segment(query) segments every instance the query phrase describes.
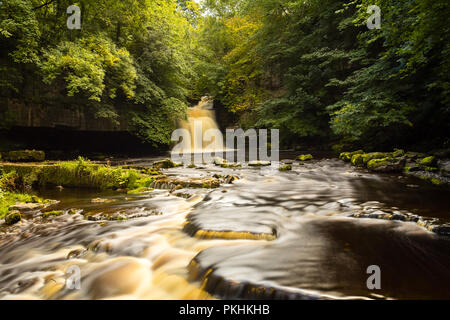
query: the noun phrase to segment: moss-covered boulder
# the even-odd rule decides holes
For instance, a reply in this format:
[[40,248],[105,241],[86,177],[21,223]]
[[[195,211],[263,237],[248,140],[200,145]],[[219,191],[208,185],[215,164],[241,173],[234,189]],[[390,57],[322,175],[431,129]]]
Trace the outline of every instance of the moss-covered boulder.
[[387,173],[398,172],[402,172],[405,165],[405,159],[387,158],[383,158],[381,159],[374,159],[370,160],[367,164],[367,168],[371,171],[376,172]]
[[12,151],[8,152],[6,159],[7,160],[13,162],[41,162],[45,160],[45,153],[44,151],[32,150],[18,150],[16,151]]
[[397,158],[398,157],[402,157],[406,155],[404,154],[406,154],[404,150],[400,149],[394,149],[394,152],[392,154],[393,157]]
[[284,171],[291,171],[292,169],[292,165],[288,164],[286,164],[280,167],[279,168],[278,170],[283,172]]
[[362,150],[356,150],[358,151],[350,152],[344,152],[340,153],[339,159],[343,160],[347,162],[350,162],[353,156],[357,154],[362,154],[365,152]]
[[364,162],[363,155],[365,154],[356,154],[351,157],[351,163],[355,166],[363,167],[364,166]]
[[435,167],[437,163],[436,157],[432,156],[430,156],[425,158],[421,160],[420,161],[420,165],[424,167]]
[[166,169],[178,167],[183,166],[183,164],[179,164],[175,163],[170,159],[165,159],[163,160],[154,162],[152,167],[158,170],[162,169]]
[[165,177],[163,178],[157,179],[149,186],[156,189],[162,189],[175,190],[181,188],[204,188],[208,189],[217,188],[220,186],[220,180],[216,178],[188,178]]
[[46,219],[47,218],[55,217],[63,215],[64,212],[60,210],[56,210],[54,211],[44,212],[43,215]]
[[5,224],[8,225],[13,225],[21,221],[21,215],[19,211],[12,211],[6,215],[5,220]]
[[304,155],[299,155],[297,158],[297,160],[302,161],[309,161],[314,159],[312,155],[310,154],[306,154]]

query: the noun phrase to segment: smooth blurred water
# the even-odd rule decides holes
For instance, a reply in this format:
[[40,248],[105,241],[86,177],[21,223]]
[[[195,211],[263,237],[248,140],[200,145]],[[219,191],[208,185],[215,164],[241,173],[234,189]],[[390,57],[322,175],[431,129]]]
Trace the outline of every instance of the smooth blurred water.
[[[174,196],[167,190],[156,190],[145,194],[132,196],[115,192],[99,193],[87,190],[43,190],[40,195],[62,201],[56,209],[75,208],[98,214],[123,213],[131,218],[126,221],[87,221],[80,215],[65,215],[49,220],[33,215],[0,236],[0,298],[100,299],[104,298],[169,299],[248,298],[248,286],[271,288],[300,297],[427,299],[450,299],[450,240],[435,234],[411,222],[350,218],[351,214],[359,212],[389,212],[410,213],[449,222],[450,190],[405,177],[371,174],[334,159],[323,158],[303,165],[294,163],[292,172],[280,172],[273,167],[226,169],[209,164],[197,169],[177,168],[167,170],[167,175],[185,178],[209,177],[215,174],[239,176],[239,180],[216,189],[188,189],[176,191],[188,194],[189,199]],[[67,269],[72,264],[81,268],[81,290],[70,290],[65,287]],[[366,285],[368,265],[378,265],[381,269],[381,290],[369,290]],[[198,239],[186,234],[186,220],[197,229],[225,235],[222,239]],[[226,235],[235,233],[272,234],[277,237],[274,241],[227,239]],[[202,285],[188,267],[194,258],[202,272],[208,271],[208,281]],[[129,159],[124,161],[140,165],[150,165],[154,159]],[[91,203],[92,198],[105,198],[111,202]],[[283,153],[282,159],[293,156]]]

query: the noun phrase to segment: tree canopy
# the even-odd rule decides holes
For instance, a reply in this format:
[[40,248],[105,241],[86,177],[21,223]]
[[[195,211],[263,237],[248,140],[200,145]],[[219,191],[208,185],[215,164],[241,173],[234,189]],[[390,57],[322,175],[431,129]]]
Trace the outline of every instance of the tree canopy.
[[[170,135],[178,119],[184,118],[189,101],[194,101],[206,94],[214,96],[217,106],[234,115],[242,127],[280,128],[283,146],[291,146],[301,141],[332,141],[336,146],[363,145],[373,148],[416,143],[430,143],[448,146],[450,91],[450,28],[447,22],[450,11],[447,0],[375,0],[205,0],[200,3],[186,0],[6,0],[0,8],[0,97],[13,97],[29,105],[51,102],[65,108],[71,105],[81,105],[97,116],[117,125],[125,117],[131,131],[143,140],[158,145],[170,143]],[[69,29],[66,24],[69,5],[77,5],[81,11],[81,29]],[[366,22],[371,13],[366,10],[372,4],[381,8],[381,29],[367,29]]]

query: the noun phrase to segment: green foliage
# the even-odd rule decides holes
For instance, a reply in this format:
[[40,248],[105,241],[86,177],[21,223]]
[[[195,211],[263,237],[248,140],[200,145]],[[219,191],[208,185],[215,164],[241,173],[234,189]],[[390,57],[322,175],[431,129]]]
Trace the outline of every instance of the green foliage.
[[[365,144],[368,149],[414,143],[413,139],[426,141],[435,138],[443,145],[449,128],[449,74],[450,30],[447,22],[450,10],[446,0],[379,1],[359,0],[313,0],[309,1],[287,0],[246,0],[242,1],[210,0],[204,3],[209,13],[200,29],[198,53],[203,60],[198,65],[200,74],[198,88],[212,92],[230,111],[239,113],[244,126],[279,128],[284,145],[295,144],[303,137],[340,139],[341,144],[359,146]],[[368,5],[379,5],[382,11],[382,29],[369,30],[366,26]]]
[[[448,0],[308,0],[206,0],[200,5],[191,0],[76,0],[82,11],[82,30],[68,30],[66,9],[73,1],[11,0],[5,2],[0,11],[0,71],[4,75],[0,81],[0,97],[15,99],[30,107],[51,102],[65,108],[82,105],[98,118],[110,120],[116,127],[123,124],[141,139],[154,145],[170,144],[170,135],[178,120],[185,118],[187,102],[208,94],[214,96],[217,104],[237,116],[242,127],[279,128],[283,145],[294,145],[306,140],[315,141],[332,140],[345,147],[365,145],[367,149],[414,143],[419,140],[443,145],[448,142],[450,107],[450,27],[447,21],[450,11]],[[379,5],[382,11],[382,29],[367,30],[367,5]],[[0,128],[12,127],[14,116],[1,109]]]
[[19,186],[17,185],[19,178],[18,174],[14,171],[6,172],[0,169],[0,218],[3,218],[9,211],[9,207],[19,202],[27,203],[30,202],[35,202],[40,199],[35,196],[28,194],[19,193]]
[[77,161],[60,162],[56,164],[47,164],[39,165],[33,164],[27,165],[23,164],[19,165],[2,165],[3,170],[9,173],[1,180],[1,184],[8,185],[8,181],[14,178],[14,184],[15,188],[25,189],[34,186],[45,186],[49,185],[58,186],[71,187],[90,188],[102,190],[113,189],[135,189],[141,187],[148,187],[153,180],[152,175],[144,174],[134,169],[126,169],[119,167],[111,167],[92,163],[80,157]]
[[121,89],[124,95],[128,98],[132,98],[134,95],[135,84],[134,83],[137,77],[136,71],[129,53],[125,48],[118,49],[110,39],[99,36],[93,37],[83,38],[74,42],[64,41],[55,48],[43,51],[43,61],[39,65],[45,81],[50,84],[59,76],[64,78],[68,92],[68,96],[73,96],[78,93],[83,92],[88,94],[89,98],[100,102],[106,88],[107,90],[106,95],[113,100],[117,94],[117,90]]
[[[63,109],[81,105],[97,118],[106,119],[116,126],[124,124],[144,141],[157,145],[170,143],[170,135],[177,121],[185,116],[187,96],[193,75],[190,49],[193,39],[194,26],[199,18],[199,6],[191,1],[161,0],[104,0],[100,1],[88,0],[73,1],[9,0],[0,9],[0,71],[6,75],[0,81],[0,96],[15,99],[33,108],[41,104],[60,104]],[[68,30],[66,23],[68,16],[65,9],[73,3],[81,8],[81,30]],[[11,119],[0,125],[9,128],[15,119]]]

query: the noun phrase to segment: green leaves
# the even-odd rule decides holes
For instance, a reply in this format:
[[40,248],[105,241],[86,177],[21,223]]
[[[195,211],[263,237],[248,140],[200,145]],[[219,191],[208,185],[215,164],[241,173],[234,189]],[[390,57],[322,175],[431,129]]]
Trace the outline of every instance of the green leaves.
[[119,49],[107,38],[90,36],[92,37],[82,38],[74,42],[65,41],[54,48],[44,51],[43,56],[43,60],[39,65],[46,83],[51,84],[57,77],[61,77],[65,80],[69,97],[79,93],[84,93],[88,95],[89,99],[100,102],[106,87],[109,98],[115,98],[116,94],[116,90],[120,88],[125,96],[128,98],[134,97],[135,82],[137,75],[128,51],[124,48]]

